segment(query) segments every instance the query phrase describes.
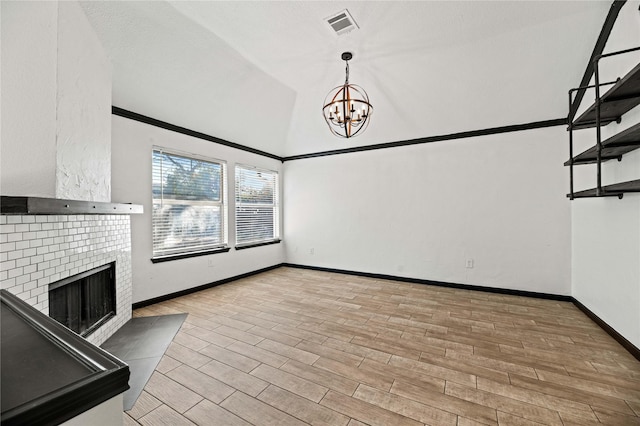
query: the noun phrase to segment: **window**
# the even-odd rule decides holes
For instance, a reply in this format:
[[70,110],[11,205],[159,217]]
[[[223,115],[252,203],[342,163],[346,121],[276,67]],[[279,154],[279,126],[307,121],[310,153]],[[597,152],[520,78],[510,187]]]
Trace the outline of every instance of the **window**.
[[263,170],[243,165],[237,165],[235,169],[236,217],[236,247],[240,248],[268,242],[277,242],[279,237],[278,175],[276,171]]
[[225,174],[225,163],[217,160],[198,158],[189,154],[170,153],[160,149],[154,149],[152,158],[153,228],[153,260],[181,257],[191,255],[208,253],[214,250],[224,248],[226,243]]

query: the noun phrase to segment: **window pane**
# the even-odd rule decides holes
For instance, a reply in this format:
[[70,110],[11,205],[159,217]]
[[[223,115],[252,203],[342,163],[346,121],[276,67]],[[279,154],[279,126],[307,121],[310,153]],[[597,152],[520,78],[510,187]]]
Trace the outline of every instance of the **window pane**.
[[259,206],[251,207],[241,206],[236,208],[237,234],[238,241],[251,241],[268,240],[274,238],[274,223],[275,215],[274,208],[269,206]]
[[222,168],[221,164],[188,158],[154,150],[153,167],[153,183],[154,199],[156,194],[165,198],[185,200],[200,200],[221,201],[221,193]]
[[278,177],[277,172],[257,169],[246,166],[236,166],[236,241],[238,245],[263,242],[277,239],[279,235],[278,224],[278,194],[277,187]]
[[160,256],[201,251],[222,246],[225,242],[223,219],[223,182],[224,164],[158,151],[153,151],[153,238],[154,256]]
[[236,190],[236,201],[243,203],[263,203],[274,204],[275,177],[278,175],[273,172],[263,172],[255,170],[237,169],[236,174],[237,183]]

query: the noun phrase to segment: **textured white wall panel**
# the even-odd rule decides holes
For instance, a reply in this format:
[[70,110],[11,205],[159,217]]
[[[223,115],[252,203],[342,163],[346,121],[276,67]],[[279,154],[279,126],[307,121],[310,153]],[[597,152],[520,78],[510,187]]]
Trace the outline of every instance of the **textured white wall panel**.
[[57,90],[57,137],[56,198],[109,202],[111,197],[111,65],[95,33],[77,2],[64,2],[59,3]]

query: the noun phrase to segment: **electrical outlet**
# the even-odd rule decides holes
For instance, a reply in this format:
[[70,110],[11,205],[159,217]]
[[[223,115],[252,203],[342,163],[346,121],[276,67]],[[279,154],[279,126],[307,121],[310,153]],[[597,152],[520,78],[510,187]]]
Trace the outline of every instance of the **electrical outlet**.
[[213,259],[208,259],[208,267],[214,267],[214,263]]
[[466,268],[473,268],[474,266],[474,260],[470,258],[466,260]]
[[315,250],[313,249],[315,248],[310,248],[309,250],[309,254],[313,255]]

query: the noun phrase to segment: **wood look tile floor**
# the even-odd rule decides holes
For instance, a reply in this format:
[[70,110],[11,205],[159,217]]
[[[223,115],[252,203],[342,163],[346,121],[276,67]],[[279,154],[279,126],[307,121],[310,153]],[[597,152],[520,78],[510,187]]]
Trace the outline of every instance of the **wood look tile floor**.
[[640,363],[571,303],[404,283],[283,267],[265,273],[136,310],[134,317],[184,313],[189,314],[133,408],[123,414],[125,425],[423,425],[640,425]]

